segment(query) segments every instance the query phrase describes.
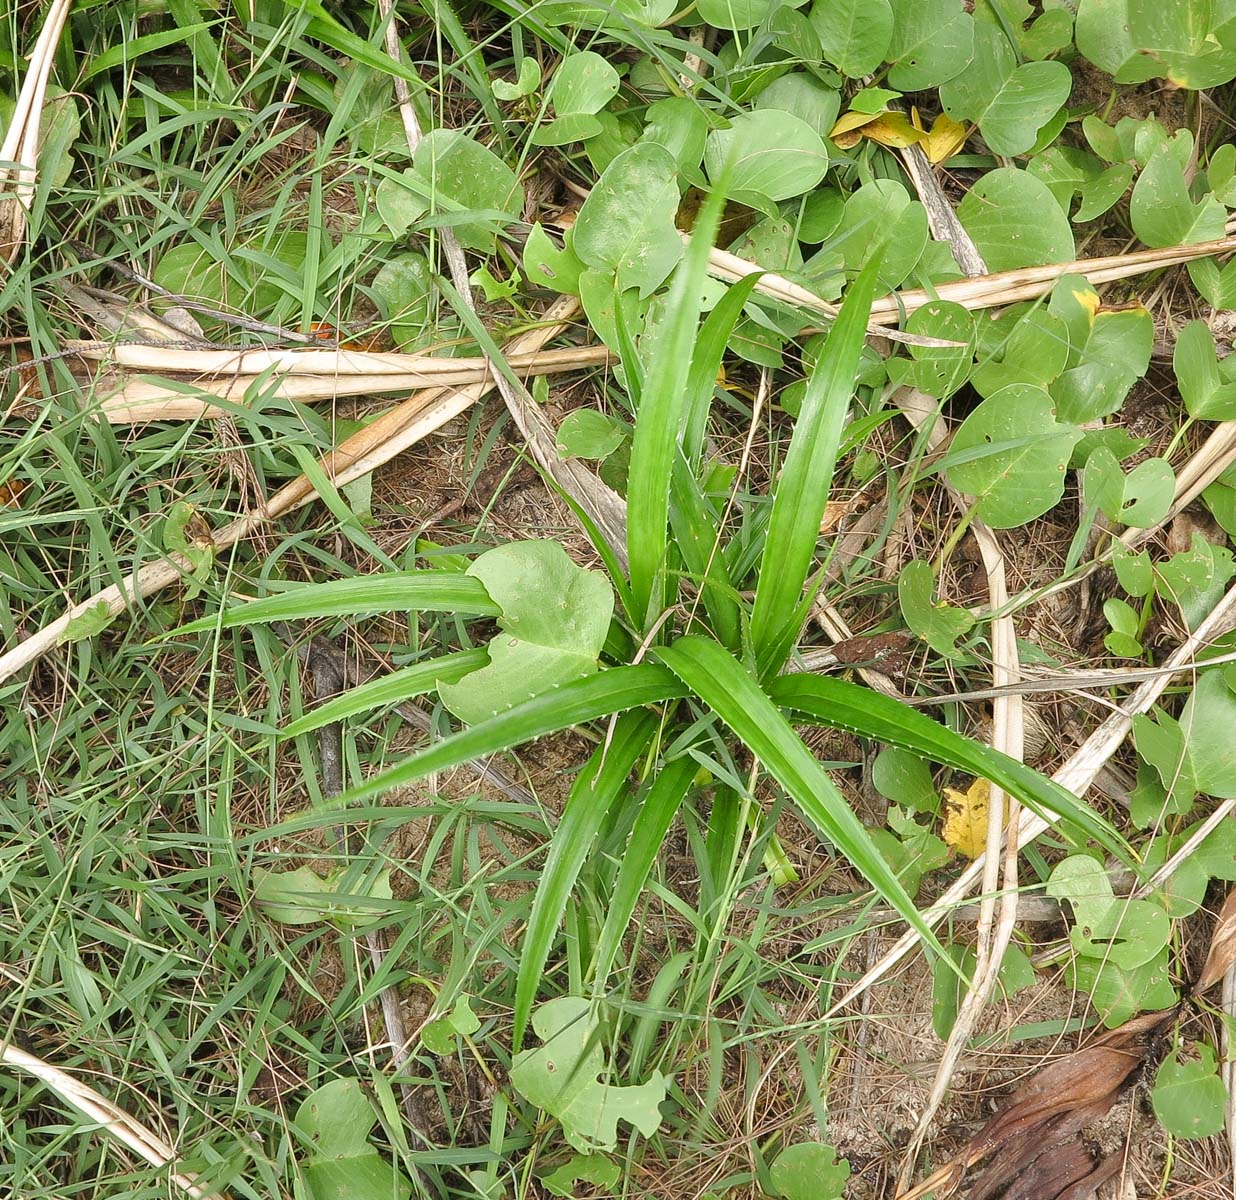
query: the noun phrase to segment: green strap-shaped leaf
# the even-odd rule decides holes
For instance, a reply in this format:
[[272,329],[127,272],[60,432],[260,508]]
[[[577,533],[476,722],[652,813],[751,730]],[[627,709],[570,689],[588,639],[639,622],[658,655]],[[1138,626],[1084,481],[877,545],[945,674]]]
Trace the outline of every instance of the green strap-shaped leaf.
[[782,676],[771,683],[769,693],[773,702],[790,713],[792,719],[846,730],[864,738],[883,742],[987,779],[1012,794],[1046,820],[1054,813],[1086,834],[1129,866],[1136,865],[1131,850],[1119,833],[1105,820],[1067,790],[1016,760],[951,730],[922,713],[891,698],[844,680],[802,673]]
[[[687,793],[698,768],[694,759],[685,755],[664,766],[641,804],[613,891],[592,964],[594,993],[602,994],[622,940],[628,928],[642,889],[671,824]],[[516,1021],[517,1032],[523,1027]]]
[[685,696],[689,690],[673,673],[651,662],[613,668],[561,686],[509,709],[498,716],[468,728],[445,739],[363,782],[339,797],[336,803],[345,805],[412,782],[434,772],[445,771],[473,759],[483,758],[529,741],[616,713]]
[[940,950],[939,944],[895,874],[823,768],[767,694],[742,664],[715,642],[689,635],[658,651],[658,655],[745,744],[796,803],[803,815],[867,878],[885,902],[896,909],[933,949]]
[[653,360],[648,364],[633,436],[628,480],[627,539],[631,593],[641,626],[656,619],[662,607],[658,580],[663,578],[668,538],[669,498],[673,464],[688,407],[688,383],[701,306],[701,293],[706,279],[708,259],[725,199],[719,187],[701,209],[686,257],[676,273],[667,298],[667,319],[656,339]]
[[751,639],[762,678],[779,671],[792,650],[800,626],[802,590],[811,570],[856,375],[880,260],[877,253],[851,286],[810,379],[774,495],[751,619]]
[[399,703],[434,690],[439,682],[454,682],[488,664],[488,654],[480,649],[456,652],[405,667],[348,690],[324,702],[285,727],[279,736],[286,738],[297,736],[361,712]]
[[628,784],[629,773],[648,746],[657,727],[657,717],[647,710],[624,715],[616,724],[613,737],[600,745],[577,776],[554,834],[537,889],[522,946],[515,995],[513,1021],[513,1051],[520,1048],[548,956],[572,890],[609,809]]
[[282,620],[299,620],[331,616],[348,616],[390,611],[428,611],[451,612],[466,616],[498,616],[502,612],[478,579],[444,569],[388,573],[378,576],[365,576],[295,587],[285,592],[241,605],[187,624],[171,632],[182,634]]

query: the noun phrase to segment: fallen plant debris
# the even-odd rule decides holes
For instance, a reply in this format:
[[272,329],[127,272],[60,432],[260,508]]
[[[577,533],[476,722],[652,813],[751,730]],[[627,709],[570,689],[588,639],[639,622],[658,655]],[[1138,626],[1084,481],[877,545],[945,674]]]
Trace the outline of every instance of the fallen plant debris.
[[1177,1015],[1178,1007],[1158,1012],[1141,1014],[1116,1029],[1105,1032],[1081,1049],[1044,1066],[1016,1089],[1001,1108],[957,1154],[921,1183],[899,1195],[897,1200],[916,1200],[931,1193],[941,1197],[957,1191],[974,1165],[987,1162],[967,1191],[967,1200],[991,1200],[999,1195],[1011,1200],[1086,1200],[1119,1167],[1121,1156],[1115,1153],[1099,1161],[1083,1142],[1084,1130],[1110,1110],[1137,1072],[1152,1057],[1157,1038]]
[[1208,954],[1193,989],[1193,995],[1199,996],[1221,981],[1236,964],[1236,887],[1228,893],[1217,919]]

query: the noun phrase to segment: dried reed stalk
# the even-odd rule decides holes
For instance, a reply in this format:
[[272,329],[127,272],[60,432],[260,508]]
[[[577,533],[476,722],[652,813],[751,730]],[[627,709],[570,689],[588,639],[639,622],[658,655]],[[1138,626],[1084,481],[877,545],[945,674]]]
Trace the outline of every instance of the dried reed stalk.
[[14,261],[26,238],[29,208],[33,199],[38,175],[38,150],[40,129],[48,82],[54,61],[54,54],[73,0],[53,0],[29,60],[29,68],[18,94],[13,114],[0,149],[0,163],[14,165],[0,167],[0,262],[6,267]]
[[[338,487],[368,473],[468,409],[493,387],[491,379],[461,388],[433,388],[416,394],[382,415],[318,461],[325,475]],[[73,622],[102,610],[112,619],[139,601],[192,574],[192,565],[182,555],[169,554],[132,572],[123,585],[112,585],[69,607],[62,615],[0,655],[0,683],[27,666],[54,647],[72,639],[70,631]],[[302,474],[275,493],[266,504],[241,516],[211,536],[216,551],[230,548],[265,524],[311,501],[317,494],[308,477]],[[563,298],[545,313],[545,323],[514,338],[505,349],[510,354],[534,354],[566,327],[578,308],[573,298]]]
[[8,1042],[0,1041],[0,1064],[38,1080],[60,1099],[154,1167],[167,1170],[169,1181],[193,1200],[227,1200],[227,1194],[200,1186],[197,1175],[173,1169],[173,1165],[179,1157],[171,1146],[128,1113],[63,1069],[56,1067]]

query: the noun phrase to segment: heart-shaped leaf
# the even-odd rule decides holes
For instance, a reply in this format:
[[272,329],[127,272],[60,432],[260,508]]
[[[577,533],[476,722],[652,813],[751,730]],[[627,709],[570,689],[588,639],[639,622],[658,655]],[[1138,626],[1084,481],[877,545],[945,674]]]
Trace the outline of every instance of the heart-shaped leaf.
[[971,63],[974,47],[974,20],[959,0],[891,0],[895,26],[886,56],[891,65],[888,77],[891,86],[907,92],[921,91],[938,86],[960,74]]
[[1012,270],[1018,267],[1071,261],[1075,256],[1074,240],[1068,217],[1056,202],[1047,186],[1029,173],[1012,168],[998,168],[977,180],[958,207],[958,215],[992,271]]
[[1015,384],[995,392],[969,415],[955,434],[950,448],[949,478],[958,489],[978,498],[977,515],[995,528],[1013,528],[1040,516],[1059,501],[1064,491],[1065,471],[1073,446],[1082,434],[1075,427],[1057,423],[1049,395],[1043,389],[1027,384]]
[[818,37],[823,57],[837,67],[849,78],[859,78],[872,72],[883,62],[892,37],[894,22],[889,0],[817,0],[811,11],[810,21]]
[[1220,421],[1236,419],[1236,382],[1226,382],[1221,374],[1213,336],[1204,322],[1196,320],[1188,323],[1178,335],[1173,357],[1173,368],[1186,410],[1194,419]]
[[557,542],[535,541],[507,544],[480,555],[466,573],[479,579],[502,612],[498,619],[501,631],[489,644],[489,664],[453,684],[441,683],[438,690],[445,707],[468,724],[476,724],[519,702],[595,672],[613,611],[613,594],[605,576],[576,566]]
[[973,58],[967,69],[940,86],[940,100],[945,112],[954,120],[974,120],[993,152],[1004,155],[1021,154],[1033,147],[1041,130],[1066,102],[1073,83],[1068,67],[1058,61],[1030,62],[1019,65],[1005,35],[994,22],[983,21],[975,23]]
[[1191,198],[1182,166],[1170,149],[1164,147],[1154,153],[1135,183],[1129,205],[1129,214],[1134,233],[1146,246],[1159,247],[1209,241],[1223,237],[1226,217],[1226,208],[1209,192],[1195,203]]
[[683,246],[673,222],[679,203],[674,161],[667,149],[653,143],[641,143],[624,150],[609,164],[581,208],[574,227],[573,250],[586,265],[613,274],[621,290],[636,289],[643,298],[661,284],[682,256]]
[[758,196],[774,203],[807,193],[820,183],[828,167],[828,150],[819,133],[799,117],[777,109],[762,109],[735,117],[729,129],[715,131],[707,138],[704,162],[711,180],[718,178],[732,152],[733,160],[729,183],[732,192]]
[[1223,1128],[1227,1096],[1226,1088],[1218,1073],[1215,1053],[1208,1045],[1199,1044],[1197,1058],[1185,1060],[1173,1054],[1160,1067],[1150,1096],[1156,1116],[1167,1131],[1177,1137],[1188,1139],[1207,1137],[1217,1133]]

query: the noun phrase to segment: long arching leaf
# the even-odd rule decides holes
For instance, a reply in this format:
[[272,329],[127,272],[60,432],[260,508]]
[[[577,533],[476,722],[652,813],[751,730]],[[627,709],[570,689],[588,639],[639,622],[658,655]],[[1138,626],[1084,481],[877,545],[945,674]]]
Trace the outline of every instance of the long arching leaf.
[[885,901],[910,923],[931,947],[940,949],[937,941],[897,877],[829,776],[758,682],[740,662],[715,642],[689,635],[658,651],[659,657],[692,689],[750,749],[796,804],[806,819],[862,873]]
[[628,779],[634,764],[647,749],[659,722],[654,713],[642,711],[625,714],[616,724],[613,737],[597,748],[575,780],[551,843],[524,936],[516,985],[513,1019],[513,1051],[520,1048],[549,953],[572,890],[605,817],[618,795],[629,786]]
[[439,682],[453,683],[489,662],[487,651],[476,649],[456,652],[405,667],[350,689],[325,701],[286,726],[280,733],[282,738],[294,737],[358,713],[401,702],[433,691]]
[[627,931],[641,892],[668,830],[688,791],[698,768],[694,759],[685,754],[664,766],[643,800],[624,854],[591,967],[595,992],[603,990],[623,937]]
[[293,587],[282,593],[239,605],[172,630],[173,635],[283,620],[299,620],[330,616],[348,616],[393,611],[420,611],[453,612],[465,616],[488,617],[501,615],[501,608],[490,598],[480,579],[457,572],[442,570],[423,570],[358,577]]
[[1022,763],[943,726],[921,712],[877,692],[840,679],[803,673],[783,675],[772,682],[768,691],[774,703],[787,710],[793,720],[846,730],[865,738],[886,743],[989,780],[1009,792],[1039,815],[1057,814],[1132,867],[1136,862],[1126,842],[1108,822],[1068,791]]
[[448,737],[349,790],[338,799],[344,804],[373,796],[387,790],[410,783],[434,772],[447,770],[473,759],[483,758],[546,735],[616,713],[685,696],[689,690],[672,672],[652,662],[604,670],[564,685],[516,705],[497,716]]

